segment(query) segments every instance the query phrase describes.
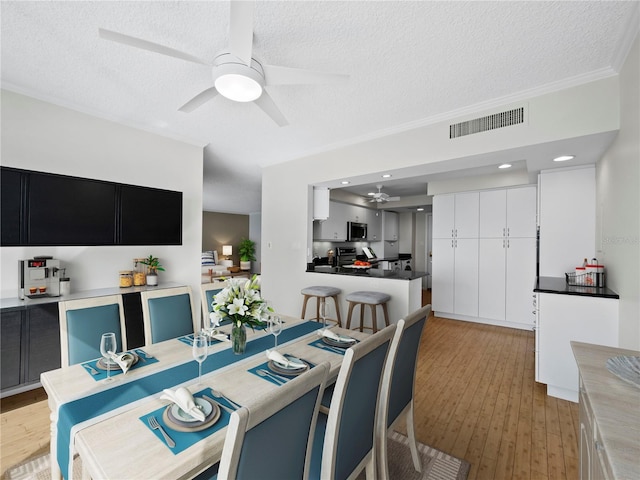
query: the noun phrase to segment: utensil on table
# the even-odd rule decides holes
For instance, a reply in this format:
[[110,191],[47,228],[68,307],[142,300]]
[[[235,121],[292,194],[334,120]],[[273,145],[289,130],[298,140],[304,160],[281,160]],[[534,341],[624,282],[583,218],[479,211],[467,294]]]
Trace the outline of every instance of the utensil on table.
[[83,365],[84,368],[88,370],[88,372],[92,375],[97,375],[100,373],[90,365],[86,364],[87,365]]
[[272,373],[263,369],[259,369],[255,372],[261,376],[270,378],[280,385],[282,385],[288,381],[288,379],[274,373]]
[[202,398],[206,399],[207,401],[211,402],[216,405],[228,412],[230,414],[231,414],[235,411],[223,404],[216,401],[212,398],[206,395],[202,395]]
[[175,443],[171,438],[160,425],[157,420],[154,416],[150,416],[148,419],[149,426],[154,430],[159,430],[163,436],[164,439],[166,443],[170,448],[174,448],[175,447]]
[[343,354],[345,353],[345,349],[342,349],[338,347],[334,347],[329,345],[323,344],[318,344],[319,347],[323,349],[327,350],[334,353]]
[[241,407],[241,405],[240,405],[236,402],[230,399],[221,392],[212,388],[211,390],[211,394],[216,398],[221,398],[225,400],[230,404],[236,409],[242,408]]

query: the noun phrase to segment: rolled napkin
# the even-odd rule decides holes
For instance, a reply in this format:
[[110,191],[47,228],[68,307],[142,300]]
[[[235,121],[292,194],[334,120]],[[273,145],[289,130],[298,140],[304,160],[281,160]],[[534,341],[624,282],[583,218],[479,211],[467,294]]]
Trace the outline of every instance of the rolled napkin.
[[122,370],[124,375],[129,370],[133,363],[135,359],[134,355],[128,352],[125,352],[120,354],[112,353],[109,355],[110,359],[118,364]]
[[334,332],[329,329],[318,330],[318,335],[331,339],[338,342],[345,343],[356,343],[356,339],[349,337],[340,335]]
[[163,395],[159,398],[166,399],[174,403],[187,414],[200,421],[205,421],[205,413],[197,406],[193,397],[189,390],[184,387],[179,387],[174,391],[167,389],[163,389]]
[[269,359],[279,364],[284,365],[289,368],[304,368],[308,365],[303,362],[288,358],[276,351],[267,349],[266,354]]

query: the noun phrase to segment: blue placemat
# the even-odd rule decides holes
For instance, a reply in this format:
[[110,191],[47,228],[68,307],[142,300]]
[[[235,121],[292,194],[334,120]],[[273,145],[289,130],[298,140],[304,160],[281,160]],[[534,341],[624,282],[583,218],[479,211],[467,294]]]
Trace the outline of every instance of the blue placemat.
[[[276,385],[280,386],[290,380],[294,379],[298,375],[289,375],[277,372],[274,372],[268,367],[268,361],[255,367],[249,369],[248,372],[260,377]],[[265,370],[276,378],[280,377],[285,380],[281,382],[269,376],[263,376],[258,374],[259,369]],[[316,365],[306,360],[301,359],[310,366],[311,369]]]
[[[101,359],[95,359],[81,364],[89,375],[96,381],[100,381],[107,378],[107,371],[102,369],[97,366],[97,362]],[[137,354],[139,358],[138,362],[131,367],[130,367],[129,371],[144,367],[146,365],[158,362],[158,359],[149,355],[141,349],[135,349],[129,351]],[[112,368],[109,375],[112,377],[124,374],[120,368]],[[98,373],[91,373],[96,372]]]
[[[193,346],[194,336],[194,334],[191,334],[176,338],[182,342],[190,346]],[[225,341],[221,340],[209,337],[208,340],[208,345],[210,346],[223,342]]]
[[308,344],[308,345],[328,351],[332,353],[335,353],[340,355],[344,355],[346,350],[339,347],[330,346],[321,339],[318,339]]
[[[174,455],[180,453],[201,440],[207,437],[228,425],[231,415],[222,408],[220,408],[220,418],[212,425],[204,430],[191,432],[184,432],[173,430],[163,419],[163,413],[167,407],[166,405],[140,417],[139,418],[154,434]],[[155,416],[159,424],[176,444],[172,449],[167,445],[161,433],[158,429],[154,430],[149,426],[148,417]],[[193,397],[200,397],[204,394],[211,396],[210,389],[207,388],[195,393]]]

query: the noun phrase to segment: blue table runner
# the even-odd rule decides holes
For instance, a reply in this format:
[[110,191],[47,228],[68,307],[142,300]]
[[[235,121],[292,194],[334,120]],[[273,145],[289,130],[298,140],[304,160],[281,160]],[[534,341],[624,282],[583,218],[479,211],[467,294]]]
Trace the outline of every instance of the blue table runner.
[[[121,384],[109,389],[92,395],[68,402],[60,406],[58,411],[57,434],[57,459],[63,478],[68,479],[71,457],[71,431],[74,426],[105,414],[133,402],[153,395],[165,389],[174,387],[198,376],[198,364],[194,361],[186,361],[186,363],[158,372],[129,383]],[[260,353],[271,347],[274,341],[270,334],[247,342],[245,353],[241,355],[234,354],[231,348],[226,349],[208,356],[202,365],[202,372],[205,374]],[[280,336],[282,344],[310,333],[322,327],[321,323],[310,321],[283,330]]]

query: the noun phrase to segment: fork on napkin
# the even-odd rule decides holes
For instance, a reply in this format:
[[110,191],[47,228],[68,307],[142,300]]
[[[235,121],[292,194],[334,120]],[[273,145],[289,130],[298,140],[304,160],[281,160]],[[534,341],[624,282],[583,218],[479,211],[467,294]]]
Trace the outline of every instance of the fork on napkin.
[[135,358],[134,355],[128,352],[124,352],[120,354],[112,353],[109,354],[109,358],[116,363],[117,363],[122,370],[125,375],[133,364]]
[[294,369],[307,367],[307,364],[302,362],[297,359],[292,358],[288,358],[278,352],[274,350],[267,349],[266,352],[267,358],[277,363],[285,366],[288,368],[294,368]]
[[325,337],[338,342],[343,343],[356,343],[356,339],[347,336],[343,336],[338,334],[334,332],[329,329],[322,329],[317,332],[319,336]]
[[159,398],[168,400],[174,403],[187,414],[200,421],[205,421],[205,414],[196,404],[193,396],[187,388],[183,387],[179,387],[174,391],[167,389],[163,389],[163,395]]

